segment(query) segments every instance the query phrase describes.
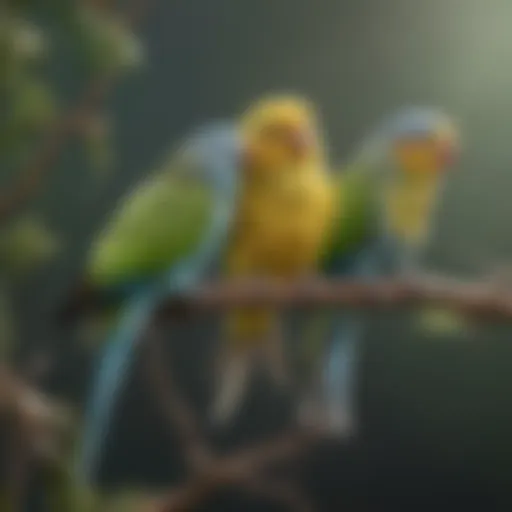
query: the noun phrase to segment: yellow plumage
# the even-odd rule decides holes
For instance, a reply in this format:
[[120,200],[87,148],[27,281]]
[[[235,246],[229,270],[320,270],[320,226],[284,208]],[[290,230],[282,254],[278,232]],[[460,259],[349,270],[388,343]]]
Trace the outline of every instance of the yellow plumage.
[[[324,153],[313,107],[301,98],[281,96],[262,99],[250,108],[240,120],[243,148],[242,187],[236,219],[225,262],[225,276],[229,279],[262,278],[267,279],[292,280],[314,272],[328,225],[331,221],[333,204],[332,189],[324,160]],[[271,308],[245,309],[236,308],[227,314],[223,341],[217,371],[219,386],[213,405],[212,415],[215,422],[225,422],[233,413],[242,397],[255,362],[263,362],[278,385],[286,385],[287,379],[277,312]]]
[[422,245],[428,238],[432,221],[432,215],[441,183],[439,175],[430,172],[430,174],[408,175],[401,175],[399,179],[393,180],[384,191],[385,196],[384,201],[385,209],[384,213],[391,231],[400,239],[405,241],[410,245]]
[[[242,122],[248,142],[261,157],[253,167],[248,169],[241,197],[236,228],[228,253],[226,264],[226,275],[233,278],[259,277],[288,280],[312,273],[315,269],[327,225],[331,218],[333,204],[330,185],[323,158],[323,150],[316,125],[316,117],[311,106],[301,99],[290,97],[277,97],[261,101],[247,113]],[[228,319],[228,338],[237,344],[256,343],[271,329],[275,319],[274,312],[269,310],[234,311]],[[258,135],[268,125],[290,125],[306,132],[312,137],[310,149],[305,157],[296,162],[287,160],[285,151],[280,151],[278,144],[272,149],[266,141],[258,140]]]

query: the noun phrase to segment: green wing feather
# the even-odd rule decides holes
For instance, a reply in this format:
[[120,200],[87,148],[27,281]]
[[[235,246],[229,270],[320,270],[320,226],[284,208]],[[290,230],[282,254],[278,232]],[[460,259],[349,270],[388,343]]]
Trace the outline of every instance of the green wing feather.
[[326,241],[323,263],[327,264],[358,249],[367,238],[372,235],[376,225],[375,218],[377,204],[377,186],[375,175],[359,165],[353,164],[333,177],[333,185],[336,190],[337,200],[340,204],[339,213],[332,223],[331,229]]
[[[357,250],[372,235],[376,225],[375,218],[377,203],[377,186],[374,173],[360,164],[352,164],[334,176],[333,184],[340,207],[337,215],[332,222],[330,230],[326,239],[322,260],[322,268],[329,267],[331,263]],[[333,315],[329,310],[308,315],[308,321],[303,333],[299,356],[301,371],[307,374],[314,372],[324,348],[324,344],[330,327]]]
[[119,285],[130,281],[152,276],[166,269],[171,265],[183,259],[195,249],[203,237],[214,206],[213,194],[206,184],[194,179],[184,168],[175,163],[172,168],[156,175],[141,185],[123,201],[107,226],[92,247],[88,268],[88,277],[93,285],[104,287]]
[[[370,169],[359,164],[353,164],[334,177],[334,182],[340,204],[340,213],[333,223],[324,255],[324,266],[351,253],[361,247],[367,239],[373,235],[374,229],[378,228],[376,221],[378,201],[378,189],[377,174]],[[433,335],[456,335],[467,333],[469,329],[467,318],[455,312],[441,308],[435,308],[426,307],[418,310],[413,319],[414,325],[424,332]],[[319,356],[323,347],[322,338],[328,325],[330,315],[325,312],[314,317],[307,335],[304,350],[309,361],[315,360],[315,355]]]

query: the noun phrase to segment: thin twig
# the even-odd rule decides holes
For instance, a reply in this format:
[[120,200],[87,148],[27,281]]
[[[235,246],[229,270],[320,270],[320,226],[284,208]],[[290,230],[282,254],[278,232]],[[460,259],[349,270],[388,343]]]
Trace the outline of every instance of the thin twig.
[[152,336],[150,342],[146,344],[149,379],[161,410],[168,423],[177,433],[180,438],[185,454],[186,461],[191,472],[202,473],[212,462],[212,454],[208,448],[200,431],[199,423],[192,411],[176,391],[169,368],[163,365],[163,356],[161,344],[156,334],[156,326],[151,331]]
[[151,506],[153,512],[173,512],[190,511],[203,503],[217,491],[230,486],[237,485],[259,495],[289,504],[292,510],[310,511],[303,500],[300,508],[298,504],[301,502],[299,495],[284,485],[268,485],[259,478],[259,474],[270,467],[304,453],[318,437],[311,432],[303,432],[289,433],[275,440],[264,442],[258,445],[240,450],[233,454],[221,457],[215,455],[209,447],[199,428],[199,424],[194,414],[177,392],[168,368],[163,363],[164,359],[156,328],[154,325],[149,334],[150,340],[146,345],[147,355],[147,369],[154,393],[169,425],[177,432],[181,440],[191,475],[187,481]]
[[8,446],[8,465],[7,484],[8,502],[10,508],[8,512],[23,512],[26,498],[27,481],[29,477],[30,455],[28,448],[28,438],[26,430],[19,417],[13,415],[9,427],[9,434],[10,442]]
[[111,77],[103,77],[93,81],[85,90],[76,107],[61,117],[50,130],[49,134],[41,147],[31,159],[26,168],[20,172],[20,178],[0,196],[0,221],[4,222],[14,215],[39,193],[44,181],[55,166],[62,151],[70,136],[77,133],[83,127],[85,118],[99,103],[104,98],[111,83]]
[[[187,483],[170,493],[155,506],[153,512],[171,512],[190,511],[207,500],[216,492],[224,488],[236,485],[253,493],[257,493],[264,497],[271,497],[281,502],[296,503],[299,499],[294,500],[293,492],[283,486],[266,484],[259,475],[271,466],[290,459],[304,453],[312,446],[315,436],[300,434],[289,434],[277,440],[270,441],[248,449],[242,450],[230,455],[216,459],[207,471],[189,479]],[[296,510],[310,510],[305,508]]]
[[249,475],[257,473],[265,469],[301,455],[311,447],[321,436],[322,432],[306,431],[299,431],[297,432],[288,432],[277,439],[260,443],[258,445],[243,449],[232,455],[225,458],[223,463],[226,467],[230,467],[232,471],[242,475]]
[[[101,103],[107,95],[114,81],[115,76],[108,74],[103,76],[95,77],[86,87],[74,106],[56,120],[42,144],[30,160],[26,167],[16,174],[20,177],[0,195],[0,222],[4,222],[20,211],[34,198],[39,194],[42,186],[50,173],[55,167],[60,156],[70,137],[80,134],[87,124],[88,117]],[[145,0],[138,0],[132,4],[125,18],[125,23],[132,27],[140,22],[147,10],[149,2]]]
[[287,507],[290,512],[313,512],[314,508],[296,485],[292,483],[276,481],[271,481],[267,479],[252,479],[244,483],[244,490],[257,496],[263,498],[279,503]]

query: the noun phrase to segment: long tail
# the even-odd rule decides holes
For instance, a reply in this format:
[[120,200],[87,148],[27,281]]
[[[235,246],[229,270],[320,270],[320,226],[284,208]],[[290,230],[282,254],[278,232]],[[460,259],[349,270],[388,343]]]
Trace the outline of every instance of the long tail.
[[210,413],[210,419],[213,425],[217,427],[225,426],[236,414],[244,398],[249,382],[254,361],[253,353],[250,349],[233,350],[229,347],[223,347],[223,352],[218,363],[216,370],[215,394]]
[[79,476],[87,481],[91,481],[96,473],[100,461],[102,448],[106,438],[115,402],[127,378],[134,354],[143,331],[146,327],[155,301],[153,296],[149,294],[137,296],[130,300],[124,309],[118,324],[110,338],[106,343],[104,350],[100,357],[86,414],[82,449],[78,468]]
[[335,430],[350,433],[355,428],[357,419],[356,403],[357,383],[357,371],[359,363],[361,347],[360,323],[356,317],[344,315],[337,320],[334,332],[324,360],[323,381],[324,397],[327,407],[328,420],[331,427]]
[[237,413],[244,399],[249,386],[253,371],[261,365],[274,385],[280,390],[285,391],[290,387],[291,381],[285,351],[283,330],[279,316],[272,311],[263,310],[258,312],[242,313],[236,313],[229,318],[227,326],[229,331],[223,341],[223,349],[217,370],[217,391],[212,408],[212,422],[218,426],[223,426]]

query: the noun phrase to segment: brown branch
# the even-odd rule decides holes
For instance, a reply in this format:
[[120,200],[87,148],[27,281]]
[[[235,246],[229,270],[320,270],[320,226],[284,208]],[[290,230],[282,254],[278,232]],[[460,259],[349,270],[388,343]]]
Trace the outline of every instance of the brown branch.
[[[456,310],[482,319],[489,318],[512,318],[512,289],[509,294],[485,281],[465,281],[441,277],[426,276],[415,280],[393,279],[377,279],[366,282],[342,279],[320,279],[304,282],[282,284],[274,282],[255,281],[233,282],[214,282],[204,285],[177,299],[173,297],[163,303],[156,314],[157,322],[175,318],[191,312],[195,315],[201,312],[227,309],[234,306],[244,306],[249,307],[265,305],[277,307],[320,308],[329,307],[384,308],[413,307],[423,304],[432,304]],[[85,298],[79,293],[72,294],[61,307],[57,314],[59,323],[72,322],[83,314],[92,314],[103,310],[109,300],[96,291],[90,291]]]
[[[480,316],[512,317],[512,295],[500,293],[496,288],[485,284],[464,282],[451,279],[429,278],[405,281],[399,280],[383,280],[367,283],[352,281],[321,280],[286,285],[273,282],[213,283],[193,291],[178,304],[182,308],[184,303],[195,311],[228,308],[234,305],[253,306],[262,305],[308,307],[346,306],[363,308],[409,306],[421,303],[432,303],[460,310],[465,313]],[[216,457],[198,472],[198,466],[190,465],[194,471],[189,480],[153,505],[152,512],[172,512],[189,511],[203,503],[219,490],[235,485],[247,492],[285,504],[293,511],[308,511],[313,509],[292,485],[283,482],[269,481],[261,474],[271,466],[297,457],[310,447],[315,440],[323,438],[320,432],[299,432],[222,457]],[[177,401],[175,395],[164,396],[161,389],[171,390],[171,383],[159,380],[160,397],[167,405],[168,418],[179,428],[185,441],[186,453],[191,453],[191,446],[199,442],[199,432],[191,421],[185,403]],[[171,300],[163,306],[159,314],[165,317],[175,314],[176,300]],[[158,353],[154,353],[155,360],[162,361]]]
[[246,482],[244,486],[245,490],[259,497],[271,500],[286,506],[289,511],[300,512],[313,512],[313,507],[309,501],[297,487],[297,486],[291,483],[265,480],[260,480],[254,479]]
[[297,509],[297,502],[301,500],[297,493],[284,485],[277,482],[271,483],[260,477],[260,473],[273,464],[291,459],[293,455],[298,455],[310,448],[311,444],[300,443],[297,437],[291,451],[292,443],[288,440],[284,451],[281,445],[282,441],[272,441],[251,450],[251,452],[260,450],[266,454],[254,460],[244,451],[216,460],[208,471],[191,478],[187,484],[172,492],[158,503],[152,512],[173,512],[190,511],[210,498],[214,493],[226,488],[237,485],[242,489],[265,498],[269,498],[292,505],[295,510],[310,510],[308,508]]
[[38,392],[31,386],[18,377],[11,369],[4,365],[0,369],[0,415],[7,430],[8,441],[7,472],[6,492],[9,505],[9,512],[23,512],[26,493],[32,463],[37,461],[42,462],[54,461],[58,451],[59,437],[66,428],[65,419],[59,407]]
[[159,406],[169,426],[177,432],[182,444],[189,470],[194,473],[201,473],[213,463],[213,455],[207,446],[201,433],[197,419],[186,403],[175,390],[169,368],[164,366],[164,361],[161,344],[155,332],[157,327],[153,327],[151,341],[146,345],[147,355],[147,373]]
[[[86,87],[74,106],[57,119],[40,147],[32,157],[26,167],[19,171],[17,180],[0,195],[0,222],[4,222],[17,213],[39,194],[41,189],[50,173],[54,168],[69,139],[73,136],[79,135],[86,127],[88,118],[106,97],[114,81],[115,76],[107,74],[93,79]],[[134,26],[143,18],[149,2],[145,0],[133,2],[125,19],[125,23],[130,26]]]
[[[512,293],[505,294],[500,290],[481,282],[466,282],[452,279],[427,277],[423,279],[411,280],[385,279],[368,282],[349,280],[320,279],[306,283],[284,284],[273,282],[262,282],[214,283],[205,285],[193,291],[182,299],[193,311],[226,309],[235,306],[253,307],[264,305],[278,307],[321,308],[326,307],[395,308],[401,306],[409,307],[424,303],[432,304],[454,309],[474,316],[512,318]],[[161,306],[159,314],[164,318],[173,314],[176,300],[170,299],[168,303]]]
[[147,369],[154,394],[163,413],[170,427],[177,432],[181,440],[191,476],[186,482],[155,503],[151,503],[151,512],[171,512],[190,511],[202,504],[216,492],[229,486],[238,485],[253,494],[286,504],[293,510],[303,512],[312,510],[292,487],[274,482],[270,483],[260,478],[259,474],[269,467],[297,456],[309,448],[317,436],[310,432],[289,433],[285,436],[256,446],[240,450],[233,454],[221,457],[215,455],[209,447],[201,433],[197,419],[184,400],[180,397],[173,384],[168,368],[163,365],[164,359],[154,326],[150,333],[150,341],[147,345]]
[[300,433],[286,435],[279,439],[271,441],[222,457],[215,458],[210,465],[202,471],[194,475],[184,484],[167,495],[152,506],[151,512],[173,512],[190,511],[202,504],[216,492],[235,485],[253,494],[288,504],[292,510],[302,511],[311,510],[310,506],[301,498],[300,493],[284,483],[274,482],[268,482],[260,476],[265,470],[276,464],[293,459],[308,450],[317,439],[322,436]]

